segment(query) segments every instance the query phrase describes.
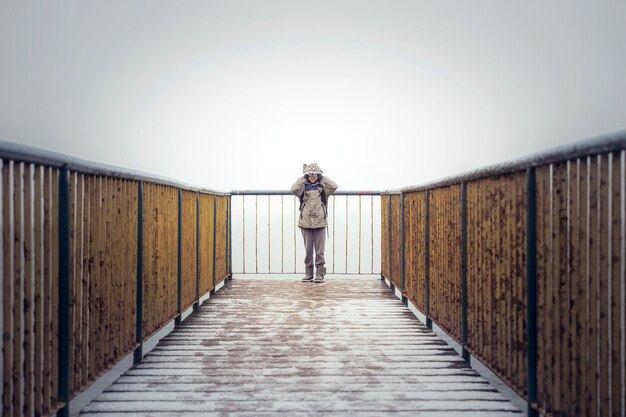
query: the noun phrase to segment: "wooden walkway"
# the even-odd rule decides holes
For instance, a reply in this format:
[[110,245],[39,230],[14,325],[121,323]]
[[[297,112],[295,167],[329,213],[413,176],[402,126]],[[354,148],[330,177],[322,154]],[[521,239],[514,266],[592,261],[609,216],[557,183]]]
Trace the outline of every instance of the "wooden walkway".
[[180,326],[162,340],[141,365],[130,370],[82,411],[82,416],[234,416],[238,417],[293,416],[359,416],[520,417],[522,413],[467,365],[451,348],[419,322],[381,280],[344,280],[337,278],[323,284],[303,283],[292,280],[232,280]]

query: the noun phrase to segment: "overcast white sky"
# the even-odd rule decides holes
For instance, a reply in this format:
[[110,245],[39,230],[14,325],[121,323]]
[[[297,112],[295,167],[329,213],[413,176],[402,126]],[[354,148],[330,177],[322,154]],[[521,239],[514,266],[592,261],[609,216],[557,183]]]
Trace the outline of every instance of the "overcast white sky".
[[622,0],[578,1],[355,1],[155,1],[26,1],[0,0],[0,138],[96,161],[157,174],[193,184],[219,189],[287,189],[300,173],[303,162],[316,162],[344,189],[385,189],[413,185],[626,127],[626,2]]

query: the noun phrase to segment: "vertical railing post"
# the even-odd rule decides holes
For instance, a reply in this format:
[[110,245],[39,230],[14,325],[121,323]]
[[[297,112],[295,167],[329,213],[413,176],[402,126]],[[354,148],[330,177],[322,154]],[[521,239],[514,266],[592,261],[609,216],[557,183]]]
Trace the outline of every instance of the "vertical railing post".
[[429,207],[430,193],[427,189],[425,199],[425,308],[426,324],[428,328],[432,329],[432,321],[430,317],[430,212]]
[[177,315],[175,319],[175,325],[180,325],[182,321],[182,189],[179,189],[178,192],[178,282],[177,289],[178,287],[177,300]]
[[[229,278],[232,278],[232,225],[231,204],[232,196],[230,195],[228,196],[227,215],[227,229],[228,227],[227,236],[226,254],[227,264],[227,269],[226,273]],[[282,198],[281,200],[281,209],[282,207]],[[282,219],[281,221],[281,228],[282,226]]]
[[401,194],[401,237],[400,235],[401,243],[401,294],[403,304],[407,305],[407,299],[405,295],[405,195],[403,191]]
[[529,417],[537,417],[538,413],[534,406],[537,399],[537,274],[536,251],[537,247],[536,212],[537,206],[536,183],[536,172],[534,167],[527,170],[527,283],[527,336],[528,340],[527,353],[527,375],[528,394],[527,407],[527,413]]
[[462,352],[462,356],[466,361],[470,361],[470,355],[467,349],[468,345],[468,330],[467,311],[468,307],[467,292],[468,292],[467,285],[467,183],[463,182],[461,185],[461,318],[462,336],[461,340]]
[[217,208],[217,195],[214,195],[213,216],[213,252],[212,257],[213,255],[212,272],[212,283],[213,289],[212,287],[211,293],[215,293],[216,277],[216,248],[217,244],[216,239],[216,228],[217,222],[216,218]]
[[388,278],[390,282],[390,289],[393,293],[395,291],[392,279],[393,273],[392,269],[393,267],[392,253],[393,255],[392,240],[392,195],[390,192],[388,203],[388,229],[389,251],[389,276]]
[[[384,256],[383,251],[382,232],[384,225],[384,220],[382,217],[383,194],[381,192],[381,271],[380,275],[382,280],[386,279],[383,272],[384,268]],[[335,219],[334,212],[333,213],[333,248],[334,246],[334,223]],[[333,264],[334,262],[334,252],[333,254]],[[334,203],[333,205],[333,211],[334,209]]]
[[60,417],[68,417],[70,413],[69,380],[69,351],[70,347],[69,332],[69,291],[70,233],[70,203],[69,180],[69,172],[66,166],[60,169],[59,184],[58,241],[59,257],[58,261],[59,281],[59,307],[58,318],[59,322],[58,347],[58,401],[64,404],[57,414]]
[[196,300],[194,304],[193,309],[195,311],[199,308],[200,294],[200,263],[199,259],[200,255],[200,210],[199,193],[196,193],[196,293],[195,298]]
[[[345,225],[346,227],[345,232],[346,238],[349,234],[348,233],[348,223],[347,218],[348,220],[348,214],[349,196],[346,195],[346,200],[345,198],[346,203],[345,218],[346,219]],[[348,270],[348,239],[346,239],[345,252],[345,271],[347,274]]]
[[138,200],[137,217],[138,221],[137,228],[137,265],[136,288],[136,343],[137,345],[134,351],[134,364],[137,364],[141,362],[143,358],[143,185],[142,181],[138,181]]
[[370,220],[371,242],[371,272],[373,275],[374,271],[374,221],[373,216],[374,218],[374,197],[372,194],[370,197]]

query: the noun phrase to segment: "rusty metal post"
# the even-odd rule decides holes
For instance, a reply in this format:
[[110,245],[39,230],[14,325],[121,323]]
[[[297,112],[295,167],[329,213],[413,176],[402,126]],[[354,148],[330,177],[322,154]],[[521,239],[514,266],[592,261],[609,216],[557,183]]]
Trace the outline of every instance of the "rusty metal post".
[[227,240],[228,238],[227,247],[227,274],[230,279],[232,279],[232,215],[231,211],[232,207],[232,197],[230,194],[228,197],[228,204],[227,208],[228,216],[228,227]]
[[432,329],[432,321],[430,317],[430,212],[429,208],[430,192],[429,190],[426,191],[425,206],[426,204],[425,211],[425,308],[426,324],[429,329]]
[[467,293],[467,214],[467,183],[463,182],[461,185],[461,317],[462,335],[461,340],[462,356],[466,361],[470,361],[470,355],[467,349],[468,345],[468,331],[467,310],[468,306]]
[[69,172],[67,166],[62,166],[59,174],[58,239],[59,257],[58,261],[59,281],[59,295],[58,318],[59,322],[58,339],[58,401],[64,405],[56,414],[60,417],[69,417],[70,413],[69,365],[70,343],[69,327],[70,299],[70,281],[69,274],[70,252],[70,205]]
[[199,273],[200,265],[200,228],[200,210],[199,193],[196,193],[196,300],[193,306],[193,310],[195,311],[199,308],[200,296],[200,271]]
[[178,191],[178,274],[177,297],[177,315],[175,319],[175,326],[181,325],[182,319],[182,189],[179,188]]
[[358,273],[361,274],[361,242],[362,238],[361,233],[361,213],[362,209],[361,204],[361,199],[362,201],[361,195],[358,196],[359,200],[359,218],[358,216],[359,222],[359,241],[358,248],[359,246],[358,253]]
[[143,358],[143,182],[138,180],[138,211],[137,250],[136,303],[136,342],[137,346],[134,351],[134,364],[137,364],[141,362]]
[[213,247],[212,260],[213,258],[212,267],[212,287],[211,294],[215,293],[216,279],[216,248],[217,244],[216,239],[216,230],[217,222],[216,218],[217,214],[217,195],[214,195],[213,216]]
[[527,170],[527,278],[527,366],[527,383],[528,387],[527,412],[529,417],[537,417],[539,412],[533,407],[537,400],[537,271],[536,256],[537,242],[536,219],[536,209],[537,204],[536,199],[536,172],[534,167]]
[[370,225],[371,231],[370,229],[371,237],[371,272],[373,275],[374,271],[374,223],[373,219],[374,211],[374,197],[372,194],[370,197],[370,205],[371,203],[370,212]]
[[401,216],[401,237],[400,235],[401,243],[401,294],[403,304],[408,305],[408,301],[405,294],[405,239],[405,194],[401,192],[401,200],[400,204]]
[[388,208],[387,212],[390,214],[387,217],[387,223],[388,231],[387,235],[389,238],[389,288],[392,292],[396,291],[391,278],[393,275],[393,249],[392,245],[393,239],[391,239],[391,230],[392,218],[393,216],[391,212],[391,192],[389,195],[389,200],[387,204]]

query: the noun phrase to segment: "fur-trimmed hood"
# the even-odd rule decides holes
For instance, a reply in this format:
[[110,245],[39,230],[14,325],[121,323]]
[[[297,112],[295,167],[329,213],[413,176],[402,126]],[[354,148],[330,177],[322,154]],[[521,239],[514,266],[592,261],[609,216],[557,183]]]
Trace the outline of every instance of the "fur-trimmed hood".
[[309,164],[303,164],[303,174],[310,174],[314,173],[317,174],[322,174],[323,172],[320,167],[317,163],[313,163]]

